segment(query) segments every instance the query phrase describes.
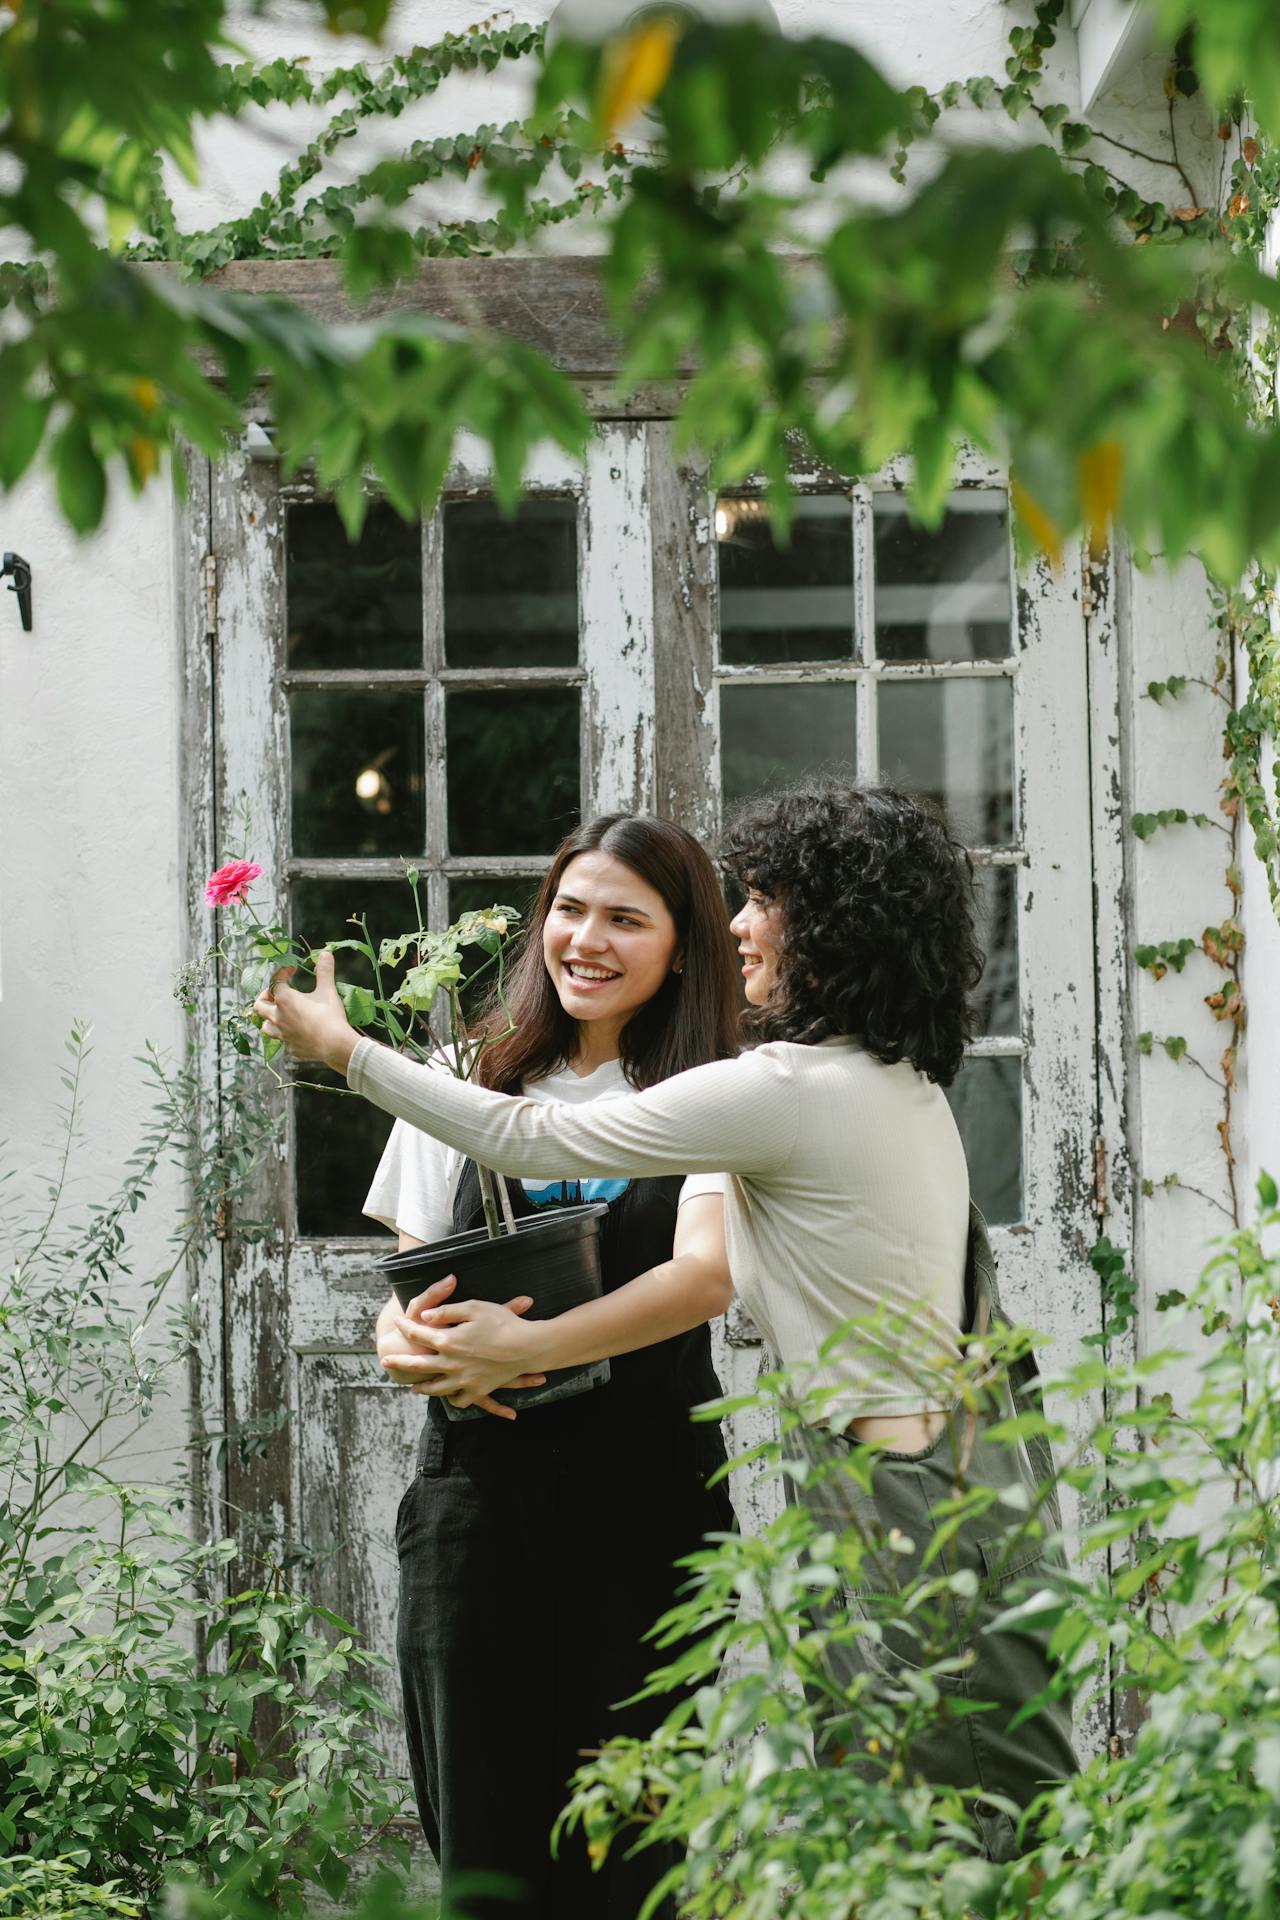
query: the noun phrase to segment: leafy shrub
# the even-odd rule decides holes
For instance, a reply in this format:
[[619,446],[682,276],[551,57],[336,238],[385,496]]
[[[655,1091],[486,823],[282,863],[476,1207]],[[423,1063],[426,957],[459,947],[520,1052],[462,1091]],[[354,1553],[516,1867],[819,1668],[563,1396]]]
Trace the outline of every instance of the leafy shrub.
[[[879,1778],[813,1764],[810,1744],[817,1714],[800,1692],[845,1621],[814,1619],[812,1600],[855,1572],[865,1547],[856,1532],[820,1534],[805,1508],[790,1507],[758,1537],[723,1539],[692,1558],[690,1592],[661,1626],[659,1646],[682,1648],[653,1682],[656,1691],[679,1677],[701,1685],[648,1741],[615,1742],[579,1771],[566,1824],[583,1827],[592,1852],[679,1839],[689,1854],[666,1882],[688,1920],[834,1920],[985,1915],[994,1920],[1116,1920],[1130,1914],[1261,1920],[1280,1906],[1280,1516],[1274,1467],[1280,1450],[1280,1224],[1275,1185],[1263,1176],[1257,1225],[1222,1242],[1187,1306],[1202,1338],[1197,1357],[1170,1349],[1125,1367],[1091,1356],[1053,1384],[1052,1404],[1104,1394],[1107,1411],[1082,1447],[1032,1408],[1003,1425],[1007,1443],[1048,1431],[1086,1519],[1074,1571],[1009,1605],[998,1625],[1010,1632],[1032,1620],[1050,1628],[1061,1669],[1055,1686],[1086,1708],[1117,1691],[1124,1726],[1078,1775],[1043,1794],[1027,1811],[1027,1855],[1005,1867],[974,1857],[964,1796],[913,1776],[907,1752],[923,1718],[955,1712],[944,1682],[955,1661],[921,1629],[931,1595],[948,1588],[936,1565],[905,1589],[881,1626],[917,1632],[919,1666],[888,1686],[827,1700],[845,1719],[843,1738],[881,1754]],[[773,1375],[753,1398],[793,1424],[802,1406],[794,1382]],[[957,1487],[946,1514],[972,1511],[983,1489]],[[963,1407],[990,1349],[954,1380]],[[776,1467],[806,1481],[817,1468],[778,1458]]]
[[[300,1910],[307,1882],[340,1894],[352,1855],[369,1845],[401,1810],[405,1792],[374,1745],[377,1662],[346,1623],[290,1590],[282,1561],[264,1558],[252,1589],[226,1596],[227,1570],[244,1545],[190,1539],[182,1490],[133,1488],[113,1477],[112,1462],[139,1439],[171,1373],[186,1364],[190,1341],[186,1308],[169,1297],[228,1195],[228,1172],[198,1133],[193,1085],[150,1051],[145,1063],[157,1089],[154,1118],[113,1201],[66,1218],[88,1036],[73,1030],[60,1171],[38,1218],[12,1228],[0,1286],[0,1473],[7,1497],[0,1511],[0,1847],[10,1855],[0,1899],[52,1914],[137,1912],[180,1867],[218,1888],[233,1879],[287,1910]],[[197,1167],[194,1211],[178,1225],[160,1273],[121,1298],[130,1255],[129,1222],[173,1157]],[[235,1178],[247,1179],[269,1136],[241,1113]]]
[[0,1920],[139,1920],[143,1910],[137,1901],[124,1895],[117,1884],[96,1884],[86,1879],[79,1865],[65,1858],[33,1860],[23,1855],[0,1860]]

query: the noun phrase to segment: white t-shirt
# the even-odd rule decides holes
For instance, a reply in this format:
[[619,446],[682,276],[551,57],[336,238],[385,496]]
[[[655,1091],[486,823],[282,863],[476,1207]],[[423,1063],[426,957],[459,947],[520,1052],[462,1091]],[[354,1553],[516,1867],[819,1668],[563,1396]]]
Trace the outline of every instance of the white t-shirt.
[[[396,1119],[361,1211],[390,1229],[430,1244],[453,1233],[453,1211],[458,1182],[466,1157],[402,1119]],[[549,1103],[582,1103],[626,1096],[634,1092],[619,1061],[613,1060],[582,1077],[566,1065],[523,1089],[528,1098]],[[728,1175],[705,1172],[685,1178],[678,1204],[697,1195],[728,1192]],[[627,1187],[628,1179],[581,1177],[584,1200],[614,1198]],[[533,1201],[550,1190],[559,1198],[561,1182],[576,1185],[580,1177],[569,1169],[556,1181],[526,1178],[522,1184]]]

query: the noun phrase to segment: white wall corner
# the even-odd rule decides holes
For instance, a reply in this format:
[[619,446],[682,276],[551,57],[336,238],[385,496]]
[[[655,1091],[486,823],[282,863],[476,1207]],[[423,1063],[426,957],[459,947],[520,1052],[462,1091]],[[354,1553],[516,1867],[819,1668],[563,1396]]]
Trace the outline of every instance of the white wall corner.
[[[1245,821],[1241,832],[1242,901],[1241,920],[1245,941],[1241,973],[1248,1023],[1242,1054],[1246,1121],[1241,1159],[1241,1199],[1245,1220],[1253,1217],[1258,1173],[1265,1170],[1280,1181],[1280,919],[1270,897],[1267,872],[1253,850],[1252,831]],[[1261,779],[1268,792],[1275,796],[1276,756],[1264,748]],[[1238,662],[1239,685],[1246,685],[1247,661]]]
[[1150,50],[1154,36],[1151,12],[1127,0],[1072,0],[1071,19],[1076,32],[1080,83],[1080,110],[1087,114],[1102,95]]
[[[1268,873],[1254,851],[1252,830],[1243,820],[1240,833],[1242,894],[1239,916],[1245,939],[1241,977],[1248,1022],[1241,1054],[1245,1125],[1241,1172],[1246,1219],[1253,1217],[1258,1173],[1265,1171],[1280,1180],[1280,990],[1280,903],[1271,901]],[[1259,778],[1275,806],[1280,759],[1275,742],[1263,742]],[[1280,221],[1273,219],[1261,259],[1264,270],[1274,276],[1280,251]],[[1242,699],[1248,687],[1248,663],[1242,648],[1236,662],[1237,685]]]

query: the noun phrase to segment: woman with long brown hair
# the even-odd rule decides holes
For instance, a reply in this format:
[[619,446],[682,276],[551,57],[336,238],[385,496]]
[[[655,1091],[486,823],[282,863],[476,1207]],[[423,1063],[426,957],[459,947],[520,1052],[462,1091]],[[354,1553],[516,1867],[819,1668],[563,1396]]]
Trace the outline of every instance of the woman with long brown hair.
[[[658,1848],[592,1873],[577,1834],[551,1859],[550,1833],[580,1756],[616,1733],[647,1733],[665,1716],[670,1700],[621,1707],[657,1661],[643,1635],[672,1604],[681,1578],[674,1562],[734,1520],[725,1488],[705,1485],[725,1457],[718,1428],[691,1424],[689,1407],[718,1395],[706,1325],[730,1300],[721,1176],[581,1180],[571,1155],[551,1154],[540,1176],[507,1183],[514,1213],[592,1198],[609,1204],[602,1232],[605,1297],[548,1322],[545,1369],[611,1357],[611,1377],[578,1397],[525,1410],[516,1422],[496,1394],[511,1378],[500,1366],[449,1397],[506,1417],[450,1421],[438,1396],[431,1398],[415,1476],[396,1517],[401,1576],[398,1648],[416,1793],[451,1913],[539,1920],[632,1920],[672,1859]],[[539,892],[505,995],[517,1031],[484,1050],[479,1076],[489,1088],[572,1105],[624,1095],[736,1050],[737,971],[719,882],[710,859],[685,831],[658,818],[610,816],[583,825],[559,847]],[[364,1208],[398,1232],[401,1249],[483,1223],[476,1165],[398,1120]],[[392,1377],[429,1393],[436,1368],[429,1334],[390,1300],[379,1318],[378,1349]],[[465,1891],[469,1874],[503,1875],[521,1887],[514,1904]],[[511,1319],[520,1304],[465,1303],[485,1323]],[[448,1280],[414,1304],[422,1312],[449,1298]]]

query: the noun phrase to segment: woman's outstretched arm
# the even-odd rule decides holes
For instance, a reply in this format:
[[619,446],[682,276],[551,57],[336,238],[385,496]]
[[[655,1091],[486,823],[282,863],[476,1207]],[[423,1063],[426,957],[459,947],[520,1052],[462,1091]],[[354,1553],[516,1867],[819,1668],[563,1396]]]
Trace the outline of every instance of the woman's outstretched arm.
[[589,1176],[634,1176],[708,1172],[767,1173],[783,1163],[791,1152],[797,1127],[796,1093],[790,1072],[775,1056],[748,1055],[691,1069],[639,1094],[581,1104],[547,1102],[493,1092],[459,1080],[441,1069],[417,1064],[363,1037],[352,1051],[347,1068],[348,1085],[371,1102],[506,1175],[552,1178],[569,1160],[578,1174]]
[[349,1086],[374,1104],[495,1169],[517,1177],[555,1177],[570,1158],[576,1172],[590,1177],[713,1172],[765,1175],[783,1165],[793,1149],[800,1115],[790,1049],[771,1048],[694,1068],[639,1094],[581,1105],[542,1102],[498,1093],[459,1080],[446,1070],[414,1062],[353,1032],[334,986],[332,955],[318,955],[315,991],[304,995],[281,983],[254,1003],[268,1035],[280,1037],[294,1057],[322,1060],[347,1077]]

